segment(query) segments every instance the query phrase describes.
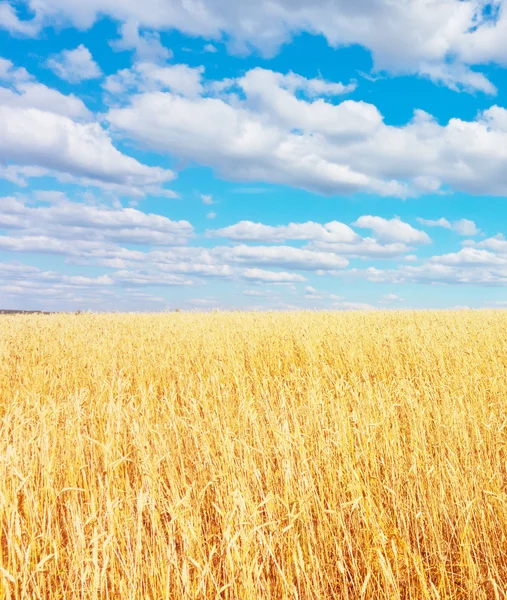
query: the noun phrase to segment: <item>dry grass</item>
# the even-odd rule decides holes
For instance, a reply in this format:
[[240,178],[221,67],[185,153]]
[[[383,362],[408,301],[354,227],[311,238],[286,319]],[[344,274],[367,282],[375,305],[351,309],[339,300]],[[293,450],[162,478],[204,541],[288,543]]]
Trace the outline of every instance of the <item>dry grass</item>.
[[226,598],[231,599],[334,598],[347,599],[504,598],[507,581],[507,312],[455,312],[118,315],[6,316],[0,318],[0,598],[13,599],[157,599]]

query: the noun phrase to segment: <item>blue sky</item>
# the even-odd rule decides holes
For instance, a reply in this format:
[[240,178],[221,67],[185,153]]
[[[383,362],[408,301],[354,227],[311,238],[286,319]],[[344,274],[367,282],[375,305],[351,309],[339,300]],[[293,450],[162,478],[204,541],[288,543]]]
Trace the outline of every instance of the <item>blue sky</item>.
[[200,1],[167,0],[0,0],[0,308],[59,310],[282,309],[507,307],[507,76],[507,2],[475,0],[318,0]]

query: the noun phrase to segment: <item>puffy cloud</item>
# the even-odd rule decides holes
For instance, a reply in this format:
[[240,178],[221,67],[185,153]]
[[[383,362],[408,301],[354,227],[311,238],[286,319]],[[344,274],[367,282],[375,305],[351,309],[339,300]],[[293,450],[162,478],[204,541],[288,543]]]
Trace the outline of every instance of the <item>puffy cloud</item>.
[[465,265],[470,266],[481,265],[486,266],[507,264],[507,259],[499,256],[487,250],[468,247],[466,247],[455,253],[451,253],[439,256],[432,257],[429,261],[430,263],[444,265]]
[[89,119],[91,114],[82,101],[73,94],[65,95],[58,91],[36,82],[30,74],[23,68],[15,67],[12,61],[0,57],[0,82],[7,84],[10,87],[0,87],[0,105],[22,108],[34,108],[75,119]]
[[425,232],[415,229],[409,224],[402,221],[397,217],[389,220],[381,217],[368,215],[360,217],[353,225],[362,228],[367,228],[373,230],[377,240],[382,243],[394,243],[398,242],[410,244],[430,243],[431,239]]
[[15,35],[35,36],[40,29],[40,24],[37,19],[31,20],[20,20],[13,6],[4,0],[3,2],[0,2],[0,28],[8,31]]
[[171,171],[156,167],[147,166],[122,153],[114,147],[108,133],[97,123],[78,123],[68,117],[36,108],[25,108],[8,104],[0,104],[0,161],[28,167],[37,167],[44,170],[45,174],[56,174],[61,180],[74,181],[142,196],[147,188],[160,189],[158,188],[175,177]]
[[27,80],[31,78],[30,74],[22,67],[15,67],[11,60],[0,57],[0,81],[4,82],[5,81],[15,83],[22,81]]
[[215,237],[224,237],[236,241],[283,242],[289,240],[313,240],[318,241],[351,243],[360,241],[360,236],[345,224],[335,221],[323,225],[315,222],[297,223],[281,226],[270,226],[249,221],[242,221],[237,224],[220,229],[209,231],[208,235]]
[[507,285],[507,242],[500,235],[480,242],[475,242],[471,240],[464,242],[464,247],[457,252],[434,256],[417,266],[407,265],[400,265],[396,268],[384,270],[371,267],[364,269],[352,269],[347,272],[350,276],[361,277],[373,282],[382,283],[395,283],[399,284],[409,282],[431,284],[449,284],[490,285],[503,286]]
[[301,249],[288,246],[248,246],[243,244],[231,248],[221,247],[214,250],[227,262],[233,262],[261,266],[282,267],[303,271],[339,269],[345,268],[348,264],[347,260],[332,253],[326,252],[314,251],[307,249]]
[[201,194],[201,199],[204,205],[211,205],[215,203],[212,195]]
[[475,242],[472,240],[463,242],[463,245],[479,248],[484,248],[500,255],[507,255],[507,241],[502,234],[499,234],[494,237],[488,238],[480,242]]
[[257,268],[248,268],[243,271],[242,276],[243,278],[253,282],[279,284],[305,282],[306,278],[298,274],[283,272],[268,271]]
[[31,81],[23,81],[17,83],[14,90],[0,87],[0,105],[21,109],[28,109],[32,108],[70,118],[71,119],[83,119],[90,120],[91,114],[82,101],[72,94],[67,96],[42,84]]
[[[363,191],[381,195],[404,197],[438,191],[443,188],[474,194],[504,195],[507,179],[504,163],[507,158],[507,110],[496,106],[482,112],[472,122],[453,118],[446,124],[439,124],[427,113],[417,110],[409,124],[389,127],[376,107],[368,103],[349,100],[336,104],[320,99],[308,101],[299,97],[286,86],[285,76],[263,69],[254,69],[238,80],[226,80],[225,87],[238,86],[242,94],[214,91],[213,82],[202,82],[200,71],[185,66],[159,67],[143,67],[150,76],[128,102],[122,95],[122,105],[112,107],[107,116],[112,127],[147,148],[196,162],[212,168],[222,177],[235,181],[260,181],[289,185],[328,195],[353,193]],[[139,88],[136,67],[125,74],[112,76],[108,84],[110,89],[116,79],[134,78],[131,88]],[[167,68],[174,82],[162,84]]]
[[[256,68],[248,72],[246,76],[239,82],[240,86],[246,91],[255,92],[266,101],[268,100],[266,92],[276,89],[289,91],[293,94],[297,91],[301,91],[310,98],[314,98],[324,96],[337,96],[353,92],[357,86],[355,82],[346,85],[340,82],[330,82],[320,77],[309,79],[295,73],[291,72],[285,75],[260,68]],[[279,92],[281,98],[283,94]]]
[[35,81],[25,69],[15,67],[10,60],[0,59],[0,82],[6,82],[9,87],[0,87],[0,176],[20,185],[25,185],[25,179],[31,177],[54,176],[64,183],[76,182],[130,195],[142,196],[147,193],[174,196],[172,192],[161,187],[174,178],[173,171],[145,165],[115,149],[108,132],[92,116],[82,101],[74,95],[65,95]]
[[72,50],[64,50],[59,54],[48,59],[47,65],[60,78],[72,83],[77,83],[86,80],[99,78],[102,74],[98,65],[94,60],[88,49],[82,44]]
[[474,236],[479,234],[480,232],[476,225],[473,221],[466,219],[461,219],[453,224],[453,227],[456,232],[463,236]]
[[343,243],[313,242],[308,245],[309,249],[317,249],[334,253],[353,258],[366,258],[389,259],[398,257],[409,251],[411,247],[401,242],[382,244],[371,238],[360,238],[360,242],[349,244]]
[[481,232],[473,221],[467,219],[463,219],[456,221],[451,224],[447,219],[443,218],[436,220],[432,220],[417,218],[418,222],[424,225],[432,227],[440,227],[456,231],[459,235],[466,236],[472,236],[477,235]]
[[[10,197],[0,198],[0,227],[18,230],[21,237],[18,242],[23,248],[28,242],[37,243],[39,252],[51,251],[52,245],[47,239],[52,238],[63,239],[67,241],[63,253],[75,254],[80,252],[79,242],[103,242],[160,245],[172,245],[185,244],[193,235],[193,227],[188,221],[173,221],[161,215],[147,214],[132,208],[111,208],[67,201],[65,197],[61,198],[57,197],[56,202],[47,206],[31,207],[21,200]],[[0,237],[0,241],[5,242],[5,238]]]
[[121,38],[110,43],[111,47],[116,51],[131,50],[135,50],[135,56],[138,61],[157,62],[162,62],[172,57],[173,55],[172,51],[162,45],[159,33],[152,31],[145,31],[140,34],[137,23],[133,22],[126,22],[120,28]]
[[[106,15],[133,28],[141,27],[151,30],[177,29],[185,33],[218,39],[225,35],[232,50],[244,52],[256,47],[267,55],[275,53],[281,45],[303,31],[324,36],[333,47],[358,44],[371,50],[376,69],[386,69],[394,73],[417,73],[456,89],[475,89],[491,93],[495,90],[482,73],[473,72],[470,66],[494,62],[504,66],[507,61],[507,44],[505,40],[507,17],[503,0],[490,4],[477,0],[442,0],[438,2],[395,0],[391,2],[368,0],[352,3],[348,0],[316,0],[310,4],[301,0],[239,0],[233,3],[220,0],[209,0],[205,3],[185,0],[164,1],[150,0],[140,3],[133,0],[90,0],[86,3],[63,0],[24,0],[35,16],[30,20],[20,20],[10,2],[0,3],[0,24],[16,34],[33,35],[45,25],[67,21],[81,29],[90,27],[99,17]],[[493,6],[494,18],[485,17],[486,6]]]
[[496,87],[481,73],[472,70],[468,67],[461,63],[454,64],[450,64],[443,62],[429,63],[423,62],[419,68],[419,73],[423,76],[427,77],[436,83],[439,83],[453,90],[458,91],[462,89],[470,92],[479,91],[487,94],[494,95],[497,93]]
[[448,220],[444,218],[440,218],[435,220],[421,218],[417,218],[417,220],[420,224],[431,227],[441,227],[447,229],[452,229],[452,225],[451,224]]
[[[382,244],[371,238],[363,238],[345,224],[335,221],[323,225],[315,222],[297,223],[291,223],[287,225],[273,226],[247,221],[242,221],[234,225],[219,229],[207,231],[207,235],[211,237],[225,237],[234,241],[253,242],[280,242],[304,240],[309,242],[307,250],[332,253],[340,255],[353,257],[392,258],[403,254],[410,250],[409,246],[401,242]],[[416,236],[417,241],[421,236]]]
[[[133,97],[130,106],[113,108],[108,112],[108,119],[113,127],[151,149],[172,154],[214,167],[222,175],[232,180],[263,181],[287,184],[323,193],[349,193],[363,189],[383,194],[406,195],[405,184],[370,175],[350,166],[348,158],[335,156],[340,141],[341,153],[347,149],[346,139],[357,141],[376,126],[370,120],[376,121],[376,108],[360,103],[335,106],[325,103],[319,108],[289,95],[297,105],[303,103],[303,115],[292,112],[296,122],[290,124],[278,122],[289,117],[281,110],[275,116],[265,112],[257,112],[246,105],[240,107],[231,96],[230,101],[209,97],[185,98],[177,94],[157,91],[138,94]],[[320,130],[299,135],[291,131],[304,121]],[[325,119],[326,108],[336,112],[333,120]],[[325,139],[325,129],[338,140],[332,143]]]
[[202,78],[204,71],[204,67],[190,67],[184,64],[166,65],[160,65],[149,62],[138,62],[130,69],[124,69],[113,75],[108,76],[104,84],[104,89],[112,95],[121,96],[127,92],[145,92],[163,90],[167,90],[176,94],[192,98],[200,95],[204,90],[202,83]]
[[387,294],[382,296],[383,299],[388,302],[402,302],[405,300],[397,295],[392,293],[391,294]]
[[341,301],[333,303],[333,307],[337,309],[344,310],[376,310],[377,308],[371,304],[359,302],[345,301]]

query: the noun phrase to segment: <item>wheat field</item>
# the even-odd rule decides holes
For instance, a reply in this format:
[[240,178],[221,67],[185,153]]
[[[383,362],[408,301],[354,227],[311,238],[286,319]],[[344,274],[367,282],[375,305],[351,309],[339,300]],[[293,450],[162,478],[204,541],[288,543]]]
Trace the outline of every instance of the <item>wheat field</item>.
[[0,598],[5,599],[289,599],[346,599],[505,598],[507,587],[507,312],[495,311],[413,312],[343,312],[0,316]]

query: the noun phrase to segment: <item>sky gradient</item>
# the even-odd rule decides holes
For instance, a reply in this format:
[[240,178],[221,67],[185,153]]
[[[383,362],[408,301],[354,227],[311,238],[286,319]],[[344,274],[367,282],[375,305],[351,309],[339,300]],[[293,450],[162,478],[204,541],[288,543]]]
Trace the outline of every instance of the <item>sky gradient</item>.
[[326,309],[507,307],[507,108],[507,2],[470,0],[314,0],[257,0],[144,0],[0,0],[0,309],[157,311],[179,309]]

